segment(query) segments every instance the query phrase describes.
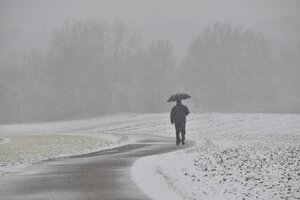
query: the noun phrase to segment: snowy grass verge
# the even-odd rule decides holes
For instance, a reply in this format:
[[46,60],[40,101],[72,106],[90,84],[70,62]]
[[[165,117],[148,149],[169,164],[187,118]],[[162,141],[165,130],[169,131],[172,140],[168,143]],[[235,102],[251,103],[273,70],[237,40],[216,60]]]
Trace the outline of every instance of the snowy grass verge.
[[17,135],[6,137],[2,137],[3,142],[0,145],[0,175],[3,175],[8,172],[15,171],[31,164],[44,160],[55,158],[67,157],[67,156],[84,154],[110,148],[114,146],[121,145],[127,141],[123,138],[114,136],[99,134],[98,135],[88,134],[83,135],[77,134],[60,134],[56,133],[58,134],[44,135],[29,134],[23,135]]
[[183,197],[177,189],[173,187],[173,183],[168,180],[170,179],[163,174],[162,174],[159,166],[154,163],[158,163],[159,157],[157,156],[147,156],[149,157],[142,158],[136,161],[131,169],[132,177],[137,184],[138,184],[140,188],[142,188],[144,193],[154,199],[175,200],[179,200],[183,199]]

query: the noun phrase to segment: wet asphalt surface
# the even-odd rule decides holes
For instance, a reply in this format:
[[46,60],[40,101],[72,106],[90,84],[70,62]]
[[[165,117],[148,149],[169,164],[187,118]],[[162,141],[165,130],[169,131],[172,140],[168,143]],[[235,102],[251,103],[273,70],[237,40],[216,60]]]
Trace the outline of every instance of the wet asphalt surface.
[[175,146],[175,138],[170,138],[155,136],[144,135],[142,136],[137,136],[137,142],[119,147],[111,149],[83,155],[44,161],[26,168],[21,171],[8,174],[0,178],[0,200],[42,200],[46,199],[57,200],[131,200],[151,199],[140,190],[131,177],[131,168],[134,162],[138,159],[145,156],[165,153],[182,149],[189,147],[193,145],[192,141],[187,141],[185,145]]

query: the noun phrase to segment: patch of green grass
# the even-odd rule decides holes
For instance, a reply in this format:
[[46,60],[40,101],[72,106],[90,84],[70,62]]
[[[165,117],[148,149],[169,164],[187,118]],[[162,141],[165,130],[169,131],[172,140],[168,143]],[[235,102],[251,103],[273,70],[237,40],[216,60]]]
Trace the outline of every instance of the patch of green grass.
[[66,155],[84,153],[85,151],[93,149],[106,143],[107,141],[100,138],[91,136],[69,135],[40,135],[18,136],[13,136],[9,137],[11,142],[0,145],[0,166],[4,166],[10,164],[18,163],[26,161],[35,161]]

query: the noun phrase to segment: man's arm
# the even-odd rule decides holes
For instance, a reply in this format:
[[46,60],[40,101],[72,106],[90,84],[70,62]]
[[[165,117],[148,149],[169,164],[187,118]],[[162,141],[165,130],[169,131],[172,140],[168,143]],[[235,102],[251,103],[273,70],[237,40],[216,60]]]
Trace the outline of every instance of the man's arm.
[[188,109],[188,107],[186,107],[186,116],[190,113]]
[[170,115],[170,121],[172,125],[174,122],[174,108],[172,108]]

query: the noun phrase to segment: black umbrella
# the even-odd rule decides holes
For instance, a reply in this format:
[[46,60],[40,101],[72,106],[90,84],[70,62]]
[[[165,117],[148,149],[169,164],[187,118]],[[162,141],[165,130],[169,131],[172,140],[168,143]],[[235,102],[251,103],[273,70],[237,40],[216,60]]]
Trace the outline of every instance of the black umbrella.
[[171,95],[167,102],[177,101],[186,99],[191,98],[191,96],[185,93],[176,93],[178,94]]

